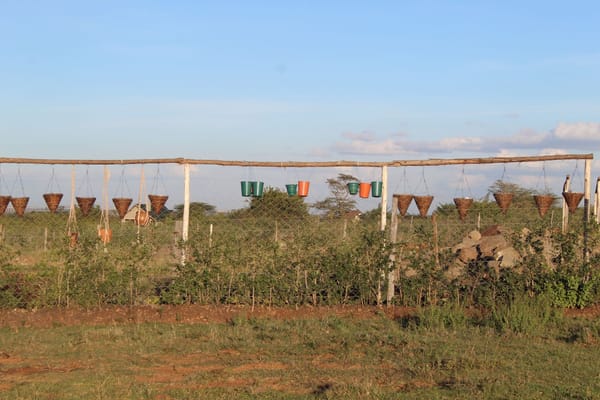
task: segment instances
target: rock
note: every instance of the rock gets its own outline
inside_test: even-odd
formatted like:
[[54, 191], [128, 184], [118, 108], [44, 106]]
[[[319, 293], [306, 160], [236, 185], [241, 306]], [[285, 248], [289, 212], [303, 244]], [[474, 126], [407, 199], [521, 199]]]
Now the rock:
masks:
[[501, 234], [501, 229], [499, 225], [491, 225], [482, 231], [481, 236], [493, 236]]
[[482, 235], [479, 231], [475, 230], [472, 231], [468, 233], [467, 238], [475, 242], [480, 240], [482, 236]]
[[449, 280], [453, 280], [457, 278], [463, 274], [464, 272], [464, 267], [463, 267], [459, 265], [451, 265], [444, 273], [445, 277]]
[[511, 247], [507, 247], [497, 252], [496, 256], [499, 261], [502, 268], [514, 268], [522, 259], [522, 258], [518, 251]]
[[464, 238], [462, 242], [453, 247], [453, 252], [456, 253], [460, 250], [464, 248], [476, 247], [477, 246], [479, 242], [478, 240], [474, 240], [467, 237], [468, 238]]
[[510, 246], [510, 245], [503, 235], [499, 234], [492, 236], [482, 236], [478, 248], [480, 253], [482, 257], [488, 257], [497, 258], [493, 255], [498, 251], [506, 248]]
[[472, 246], [470, 247], [466, 247], [459, 249], [457, 253], [458, 259], [462, 262], [466, 264], [477, 259], [479, 254], [477, 248]]

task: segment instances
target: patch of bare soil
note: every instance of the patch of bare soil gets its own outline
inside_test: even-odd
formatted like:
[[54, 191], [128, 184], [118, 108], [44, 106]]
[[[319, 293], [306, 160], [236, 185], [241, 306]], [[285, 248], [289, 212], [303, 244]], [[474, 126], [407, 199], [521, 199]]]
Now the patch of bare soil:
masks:
[[[236, 318], [266, 318], [283, 320], [309, 318], [323, 318], [331, 316], [359, 318], [364, 319], [380, 315], [386, 315], [391, 318], [400, 318], [414, 314], [415, 308], [363, 306], [349, 305], [328, 307], [324, 306], [314, 307], [307, 306], [297, 307], [267, 307], [231, 306], [191, 305], [169, 306], [115, 306], [92, 309], [70, 308], [54, 308], [31, 310], [0, 310], [0, 326], [11, 327], [42, 327], [88, 325], [108, 325], [152, 322], [175, 323], [225, 323]], [[582, 309], [565, 309], [565, 316], [572, 317], [596, 318], [600, 316], [600, 304]]]
[[55, 308], [32, 310], [0, 310], [0, 326], [15, 327], [41, 327], [87, 325], [108, 325], [153, 322], [176, 323], [224, 323], [237, 318], [262, 318], [279, 319], [324, 318], [330, 316], [361, 318], [370, 318], [383, 313], [392, 318], [397, 318], [410, 315], [415, 309], [398, 307], [382, 308], [373, 306], [297, 307], [265, 307], [235, 306], [181, 305], [179, 306], [116, 306], [93, 309], [69, 308]]

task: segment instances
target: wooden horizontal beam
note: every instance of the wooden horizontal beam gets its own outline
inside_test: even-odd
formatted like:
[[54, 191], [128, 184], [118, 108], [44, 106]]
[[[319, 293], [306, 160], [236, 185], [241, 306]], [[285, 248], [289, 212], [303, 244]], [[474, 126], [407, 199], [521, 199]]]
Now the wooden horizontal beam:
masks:
[[57, 165], [119, 165], [142, 164], [179, 164], [252, 167], [293, 168], [326, 167], [373, 167], [432, 166], [470, 164], [512, 163], [569, 160], [584, 160], [593, 159], [593, 154], [565, 154], [534, 156], [508, 157], [468, 158], [440, 159], [410, 160], [376, 161], [351, 161], [347, 160], [314, 162], [286, 161], [248, 161], [201, 159], [175, 158], [129, 159], [118, 159], [114, 160], [102, 159], [53, 159], [0, 157], [0, 164], [34, 164]]

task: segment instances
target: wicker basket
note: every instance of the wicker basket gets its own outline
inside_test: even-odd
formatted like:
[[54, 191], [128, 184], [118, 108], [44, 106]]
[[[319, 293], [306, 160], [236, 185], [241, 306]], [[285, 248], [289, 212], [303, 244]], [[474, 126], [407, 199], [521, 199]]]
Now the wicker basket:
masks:
[[584, 193], [578, 192], [563, 192], [562, 194], [567, 204], [570, 213], [574, 213], [576, 210], [584, 195]]
[[506, 214], [507, 211], [509, 207], [512, 202], [514, 195], [513, 193], [501, 192], [497, 192], [493, 194], [496, 202], [503, 213]]
[[112, 229], [108, 228], [109, 229], [103, 228], [99, 228], [98, 231], [98, 236], [103, 243], [106, 244], [110, 242], [112, 238]]
[[422, 217], [426, 217], [428, 212], [428, 210], [432, 202], [434, 197], [429, 195], [423, 196], [416, 196], [415, 194], [414, 199], [416, 204], [419, 211], [420, 216]]
[[458, 211], [460, 220], [462, 221], [466, 218], [468, 211], [469, 210], [473, 203], [473, 199], [464, 197], [465, 198], [455, 198], [453, 199]]
[[63, 196], [63, 194], [61, 193], [44, 193], [43, 196], [48, 208], [51, 213], [55, 213], [58, 208], [58, 207]]
[[150, 201], [152, 212], [156, 215], [158, 215], [161, 211], [169, 197], [165, 195], [161, 195], [149, 194], [148, 197]]
[[151, 219], [149, 212], [146, 211], [141, 209], [138, 209], [138, 211], [136, 211], [134, 222], [138, 225], [142, 226], [146, 226], [150, 223]]
[[29, 197], [22, 197], [14, 198], [16, 197], [11, 197], [10, 201], [17, 215], [22, 217], [23, 216], [29, 200]]
[[11, 196], [7, 195], [0, 195], [0, 215], [3, 215], [6, 210], [7, 207], [10, 202], [11, 198]]
[[409, 194], [394, 194], [393, 197], [397, 198], [398, 202], [398, 209], [399, 211], [401, 216], [405, 216], [410, 205], [413, 199], [413, 195]]
[[536, 206], [537, 206], [540, 217], [544, 217], [547, 212], [551, 207], [555, 200], [553, 196], [551, 195], [535, 195], [533, 196]]
[[127, 213], [129, 209], [129, 207], [132, 202], [132, 198], [113, 198], [112, 200], [114, 204], [120, 218], [121, 219], [123, 219]]
[[76, 200], [83, 216], [88, 216], [95, 202], [96, 198], [94, 197], [76, 197]]

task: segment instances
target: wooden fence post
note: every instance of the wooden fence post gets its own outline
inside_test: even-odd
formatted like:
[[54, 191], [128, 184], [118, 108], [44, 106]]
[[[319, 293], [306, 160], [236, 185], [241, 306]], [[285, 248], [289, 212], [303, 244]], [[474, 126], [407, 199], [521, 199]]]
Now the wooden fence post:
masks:
[[184, 166], [184, 197], [183, 214], [182, 239], [183, 243], [182, 250], [181, 263], [184, 264], [186, 260], [185, 246], [188, 239], [189, 229], [189, 223], [190, 201], [190, 164], [185, 163]]
[[[562, 233], [564, 234], [568, 231], [569, 211], [568, 206], [565, 198], [563, 196], [562, 205]], [[567, 175], [564, 183], [562, 192], [569, 192], [570, 188], [570, 177], [571, 176]]]
[[588, 263], [589, 259], [588, 236], [588, 224], [590, 216], [590, 212], [591, 172], [591, 160], [587, 159], [585, 160], [584, 175], [584, 214], [583, 219], [584, 241], [584, 246], [583, 252], [584, 262]]
[[392, 202], [392, 210], [390, 230], [390, 243], [393, 247], [392, 251], [389, 258], [390, 264], [390, 268], [388, 273], [388, 277], [387, 299], [386, 297], [387, 306], [390, 307], [395, 293], [395, 284], [397, 277], [397, 268], [395, 268], [396, 256], [396, 251], [395, 246], [397, 242], [398, 216], [397, 207], [398, 209], [398, 197], [393, 195]]

